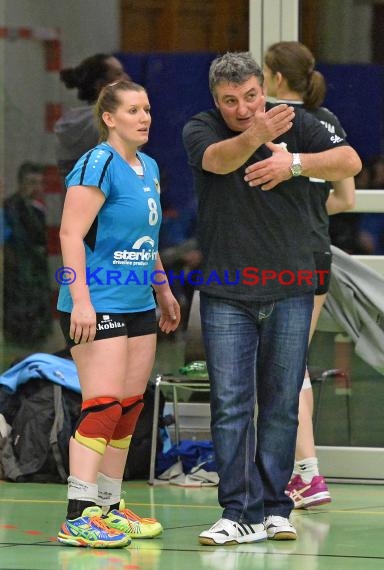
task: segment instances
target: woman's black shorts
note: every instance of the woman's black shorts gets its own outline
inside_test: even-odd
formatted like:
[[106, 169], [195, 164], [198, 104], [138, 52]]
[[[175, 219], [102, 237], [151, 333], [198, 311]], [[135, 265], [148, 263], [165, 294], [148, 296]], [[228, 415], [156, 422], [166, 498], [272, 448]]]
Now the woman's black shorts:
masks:
[[330, 251], [323, 252], [313, 252], [314, 257], [316, 270], [325, 272], [317, 275], [317, 285], [315, 291], [315, 295], [322, 295], [327, 293], [330, 285], [331, 269], [332, 255]]
[[[128, 313], [96, 313], [96, 335], [94, 340], [99, 340], [121, 336], [134, 337], [157, 333], [157, 328], [156, 313], [155, 308], [147, 311]], [[71, 313], [60, 312], [60, 325], [62, 330], [68, 347], [71, 348], [77, 344], [69, 337]]]

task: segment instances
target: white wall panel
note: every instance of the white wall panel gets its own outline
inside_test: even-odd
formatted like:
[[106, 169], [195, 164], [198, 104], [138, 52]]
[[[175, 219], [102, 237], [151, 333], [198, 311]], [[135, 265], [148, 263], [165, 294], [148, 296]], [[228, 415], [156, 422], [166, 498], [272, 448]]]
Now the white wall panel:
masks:
[[250, 11], [249, 34], [250, 39], [249, 48], [258, 62], [262, 64], [263, 55], [266, 50], [272, 43], [284, 40], [298, 40], [299, 6], [298, 0], [250, 0], [249, 5]]

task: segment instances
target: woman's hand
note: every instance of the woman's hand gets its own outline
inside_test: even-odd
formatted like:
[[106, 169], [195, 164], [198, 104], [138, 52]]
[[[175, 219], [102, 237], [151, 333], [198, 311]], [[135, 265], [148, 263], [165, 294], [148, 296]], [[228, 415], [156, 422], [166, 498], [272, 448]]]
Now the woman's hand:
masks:
[[96, 313], [92, 304], [88, 301], [74, 303], [71, 315], [70, 334], [70, 338], [77, 344], [81, 344], [91, 342], [93, 341], [96, 333]]
[[180, 307], [178, 302], [169, 288], [163, 291], [160, 286], [156, 292], [156, 297], [160, 312], [159, 326], [162, 332], [168, 334], [176, 330], [180, 322]]

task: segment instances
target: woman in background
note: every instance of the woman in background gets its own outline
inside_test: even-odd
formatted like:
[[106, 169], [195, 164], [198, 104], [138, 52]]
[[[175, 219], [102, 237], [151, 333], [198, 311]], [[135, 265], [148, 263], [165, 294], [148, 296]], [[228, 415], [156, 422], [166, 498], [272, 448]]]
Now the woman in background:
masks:
[[[326, 83], [322, 74], [316, 70], [314, 56], [306, 46], [297, 41], [283, 41], [271, 45], [264, 56], [264, 70], [266, 95], [275, 99], [277, 103], [288, 103], [294, 107], [303, 108], [317, 118], [331, 134], [345, 138], [345, 133], [337, 117], [322, 105], [326, 92]], [[331, 243], [328, 230], [329, 224], [328, 216], [353, 208], [355, 201], [355, 185], [353, 177], [331, 183], [324, 180], [311, 179], [311, 187], [309, 209], [309, 216], [312, 227], [312, 241], [313, 253], [317, 270], [324, 270], [328, 272], [317, 285], [309, 341], [313, 336], [322, 307], [325, 301], [329, 285], [332, 255], [330, 248]], [[286, 491], [294, 502], [297, 509], [323, 504], [331, 501], [330, 493], [324, 479], [319, 472], [315, 448], [312, 419], [313, 411], [313, 396], [310, 378], [307, 369], [300, 395], [299, 408], [299, 422], [296, 447], [296, 459], [292, 478]]]
[[94, 113], [94, 107], [101, 89], [106, 85], [120, 79], [129, 79], [120, 61], [112, 55], [102, 53], [98, 53], [83, 60], [78, 66], [65, 68], [60, 71], [60, 79], [68, 89], [77, 89], [77, 98], [86, 104], [68, 109], [56, 123], [54, 129], [57, 139], [56, 152], [59, 171], [64, 178], [74, 166], [77, 160], [88, 150], [96, 146], [99, 141], [99, 133]]

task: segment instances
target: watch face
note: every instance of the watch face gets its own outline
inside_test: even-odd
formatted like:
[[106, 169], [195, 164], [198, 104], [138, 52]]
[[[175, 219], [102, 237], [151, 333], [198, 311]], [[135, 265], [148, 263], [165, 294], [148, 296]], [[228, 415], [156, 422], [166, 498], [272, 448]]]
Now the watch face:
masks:
[[302, 167], [299, 155], [295, 155], [294, 153], [293, 157], [293, 161], [290, 168], [291, 172], [293, 176], [300, 176], [302, 172]]
[[291, 171], [293, 175], [293, 176], [297, 176], [301, 175], [302, 169], [301, 165], [297, 164], [291, 166]]

